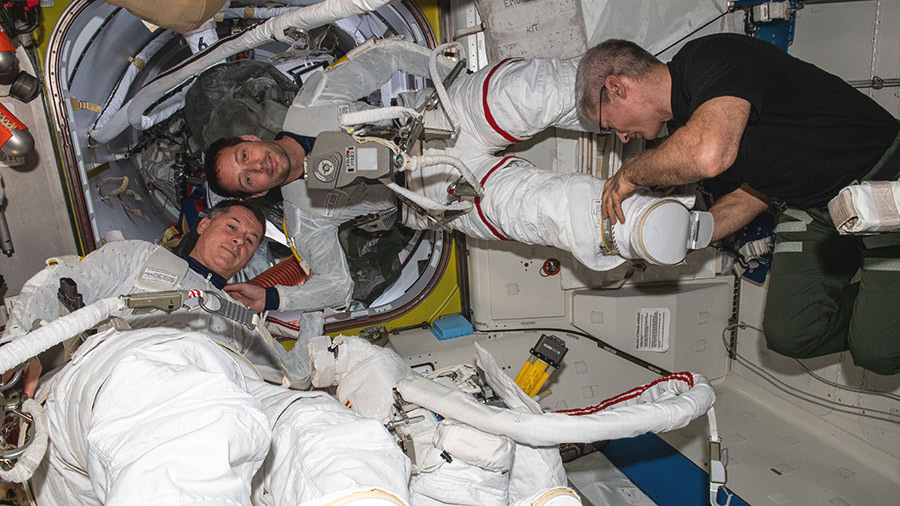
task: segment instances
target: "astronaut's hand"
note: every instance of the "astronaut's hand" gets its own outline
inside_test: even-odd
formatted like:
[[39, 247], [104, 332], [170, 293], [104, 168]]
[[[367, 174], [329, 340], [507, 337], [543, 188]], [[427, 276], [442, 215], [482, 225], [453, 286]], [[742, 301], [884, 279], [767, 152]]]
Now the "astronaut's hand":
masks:
[[605, 182], [602, 192], [602, 216], [609, 219], [613, 225], [619, 222], [624, 223], [625, 219], [622, 207], [622, 201], [635, 192], [636, 186], [626, 179], [624, 170], [621, 170]]
[[[27, 398], [33, 398], [38, 384], [39, 378], [42, 372], [42, 365], [36, 356], [30, 360], [23, 379], [24, 383], [24, 393]], [[15, 368], [3, 373], [3, 380], [4, 384], [10, 380], [15, 370]]]
[[263, 311], [265, 308], [266, 295], [265, 288], [249, 283], [238, 283], [226, 285], [223, 290], [233, 298], [247, 307], [256, 311]]

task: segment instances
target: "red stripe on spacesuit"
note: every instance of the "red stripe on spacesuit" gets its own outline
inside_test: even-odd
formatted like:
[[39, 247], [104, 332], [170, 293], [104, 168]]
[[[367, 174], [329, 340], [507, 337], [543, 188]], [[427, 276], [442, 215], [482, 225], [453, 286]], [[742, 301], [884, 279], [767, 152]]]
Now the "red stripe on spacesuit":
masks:
[[[474, 201], [477, 212], [482, 221], [488, 228], [498, 239], [506, 241], [510, 240], [499, 232], [488, 220], [484, 214], [481, 205], [481, 197], [475, 197]], [[481, 186], [484, 187], [487, 180], [495, 170], [507, 164], [508, 161], [512, 159], [521, 159], [520, 157], [514, 156], [507, 156], [488, 171], [480, 181]]]
[[524, 141], [513, 136], [499, 126], [491, 112], [488, 102], [488, 92], [490, 79], [499, 68], [510, 61], [517, 61], [520, 59], [512, 58], [507, 58], [495, 65], [490, 71], [483, 84], [483, 90], [482, 94], [484, 115], [487, 121], [492, 128], [505, 139], [510, 142], [516, 143]]
[[612, 406], [637, 397], [650, 388], [660, 383], [672, 381], [683, 381], [691, 388], [694, 386], [693, 377], [689, 372], [679, 372], [658, 379], [651, 383], [635, 388], [604, 401], [599, 404], [582, 408], [554, 411], [557, 413], [573, 416], [580, 416], [592, 414], [605, 410]]

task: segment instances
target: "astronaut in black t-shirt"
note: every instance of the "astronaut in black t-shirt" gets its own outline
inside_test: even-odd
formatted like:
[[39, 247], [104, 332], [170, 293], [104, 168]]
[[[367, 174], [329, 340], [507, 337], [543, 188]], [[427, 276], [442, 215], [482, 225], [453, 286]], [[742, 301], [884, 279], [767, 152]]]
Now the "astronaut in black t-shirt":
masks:
[[[826, 205], [843, 187], [857, 180], [896, 179], [900, 168], [900, 124], [890, 113], [837, 77], [785, 53], [766, 42], [737, 34], [717, 34], [690, 41], [666, 65], [630, 41], [609, 40], [590, 50], [580, 62], [576, 86], [576, 100], [580, 113], [626, 142], [632, 138], [656, 138], [665, 124], [671, 136], [658, 146], [628, 160], [603, 190], [603, 215], [615, 221], [624, 221], [620, 202], [639, 187], [684, 184], [703, 180], [717, 198], [710, 210], [715, 218], [714, 241], [739, 230], [775, 201], [786, 206], [775, 232], [777, 238], [764, 323], [768, 347], [788, 356], [811, 357], [849, 350], [856, 364], [882, 374], [900, 373], [900, 340], [894, 337], [900, 316], [896, 309], [900, 300], [900, 272], [892, 267], [900, 254], [900, 239], [882, 235], [878, 240], [838, 235], [827, 213]], [[861, 269], [861, 283], [851, 282]]]

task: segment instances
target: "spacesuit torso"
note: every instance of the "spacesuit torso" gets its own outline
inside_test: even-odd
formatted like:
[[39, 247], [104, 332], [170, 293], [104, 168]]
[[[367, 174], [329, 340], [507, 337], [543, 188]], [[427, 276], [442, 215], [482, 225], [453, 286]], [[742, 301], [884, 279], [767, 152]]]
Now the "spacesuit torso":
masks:
[[[210, 280], [191, 270], [186, 262], [161, 246], [142, 241], [122, 241], [107, 244], [79, 261], [63, 262], [49, 266], [30, 279], [23, 288], [11, 314], [5, 340], [29, 330], [37, 320], [51, 321], [60, 316], [57, 295], [60, 278], [74, 279], [86, 305], [103, 298], [141, 292], [196, 289], [215, 292], [227, 300], [232, 300], [226, 293], [213, 286]], [[211, 314], [194, 303], [190, 308], [167, 313], [160, 311], [134, 315], [130, 309], [121, 311], [116, 316], [124, 320], [134, 329], [162, 326], [200, 332], [215, 340], [223, 343], [249, 359], [270, 379], [280, 377], [280, 361], [276, 354], [255, 331], [217, 314]]]

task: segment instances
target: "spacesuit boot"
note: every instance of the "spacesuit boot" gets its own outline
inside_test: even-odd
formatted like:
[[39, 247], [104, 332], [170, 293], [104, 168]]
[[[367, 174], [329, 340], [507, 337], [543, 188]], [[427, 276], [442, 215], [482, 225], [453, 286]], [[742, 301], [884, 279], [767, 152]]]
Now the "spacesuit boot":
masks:
[[703, 248], [708, 245], [712, 237], [714, 223], [711, 213], [702, 211], [691, 211], [681, 199], [658, 198], [647, 195], [635, 195], [630, 202], [627, 222], [610, 226], [609, 220], [601, 223], [602, 246], [608, 253], [618, 255], [624, 258], [641, 258], [657, 265], [673, 265], [682, 261], [690, 250]]

